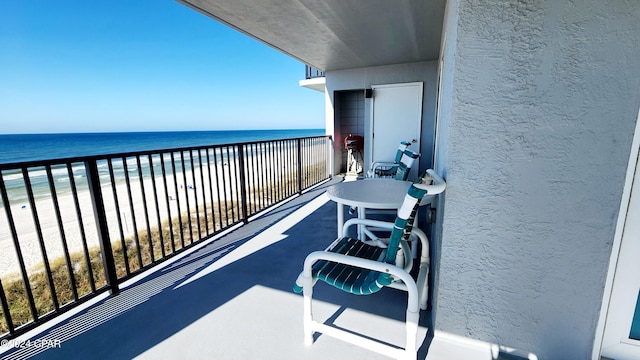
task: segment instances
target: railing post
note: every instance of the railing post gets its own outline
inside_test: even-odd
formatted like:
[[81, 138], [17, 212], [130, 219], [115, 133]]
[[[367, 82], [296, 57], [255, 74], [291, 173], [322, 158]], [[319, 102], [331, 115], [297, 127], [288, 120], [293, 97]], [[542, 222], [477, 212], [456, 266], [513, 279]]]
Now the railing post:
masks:
[[[31, 288], [29, 276], [27, 272], [24, 259], [19, 242], [17, 228], [12, 213], [9, 199], [6, 186], [3, 179], [2, 171], [0, 169], [0, 193], [5, 209], [7, 220], [13, 241], [14, 249], [15, 249], [22, 279], [27, 295], [27, 301], [28, 299], [31, 314], [34, 321], [38, 321], [38, 313], [36, 307], [35, 302]], [[7, 322], [12, 334], [15, 330], [12, 323]]]
[[302, 149], [301, 142], [302, 144], [302, 139], [298, 138], [297, 141], [297, 162], [298, 182], [298, 194], [302, 194]]
[[85, 166], [87, 170], [87, 179], [94, 212], [103, 262], [104, 269], [107, 283], [111, 291], [114, 295], [119, 293], [119, 289], [114, 258], [111, 245], [103, 197], [101, 189], [96, 159], [85, 160]]
[[331, 177], [335, 176], [335, 155], [336, 157], [334, 143], [332, 135], [328, 135], [328, 147], [327, 151], [328, 153], [327, 155], [329, 159], [329, 176]]
[[248, 213], [247, 194], [246, 187], [247, 189], [246, 176], [245, 166], [244, 151], [244, 147], [242, 144], [238, 144], [238, 159], [239, 163], [241, 190], [240, 188], [241, 196], [241, 201], [243, 222], [246, 224], [248, 223]]
[[10, 312], [8, 303], [3, 286], [2, 287], [2, 282], [0, 279], [0, 302], [2, 306], [2, 309], [5, 320], [5, 322], [10, 334], [14, 333], [16, 331], [15, 330]]

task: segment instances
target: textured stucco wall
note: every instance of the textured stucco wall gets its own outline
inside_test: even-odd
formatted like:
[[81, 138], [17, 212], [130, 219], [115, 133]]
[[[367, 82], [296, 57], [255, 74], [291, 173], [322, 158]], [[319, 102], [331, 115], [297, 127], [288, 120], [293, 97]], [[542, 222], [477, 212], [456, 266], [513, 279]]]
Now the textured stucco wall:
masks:
[[640, 8], [636, 1], [498, 1], [452, 0], [448, 2], [443, 39], [443, 65], [435, 167], [445, 175], [448, 186], [436, 229], [441, 238], [435, 245], [436, 256], [435, 327], [439, 330], [529, 351], [544, 359], [589, 359], [603, 294], [605, 277], [640, 98]]
[[[346, 90], [352, 90], [369, 88], [373, 85], [377, 85], [416, 82], [423, 82], [423, 93], [422, 126], [420, 169], [425, 169], [432, 166], [435, 126], [435, 118], [437, 83], [437, 62], [432, 61], [395, 65], [353, 69], [326, 72], [326, 93], [328, 94], [329, 102], [333, 107], [335, 91]], [[365, 98], [365, 132], [370, 131], [371, 107], [370, 100]], [[326, 107], [326, 124], [333, 124], [335, 114], [332, 108]], [[340, 153], [342, 143], [335, 141], [334, 146], [336, 153]], [[366, 154], [370, 145], [365, 139], [365, 152]]]

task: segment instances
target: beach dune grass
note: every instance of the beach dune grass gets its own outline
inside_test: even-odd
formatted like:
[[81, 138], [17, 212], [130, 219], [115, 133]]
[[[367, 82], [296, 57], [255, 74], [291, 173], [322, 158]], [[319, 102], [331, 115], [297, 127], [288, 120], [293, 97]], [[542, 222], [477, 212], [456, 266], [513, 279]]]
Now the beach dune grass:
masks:
[[[204, 208], [200, 209], [199, 223], [200, 233], [194, 212], [190, 230], [188, 223], [190, 215], [186, 213], [179, 217], [174, 218], [170, 227], [167, 220], [159, 227], [152, 228], [150, 238], [146, 229], [124, 240], [125, 248], [123, 252], [122, 241], [113, 241], [112, 248], [118, 278], [123, 278], [150, 265], [166, 256], [175, 252], [197, 241], [220, 231], [222, 227], [238, 221], [238, 214], [230, 210], [238, 204], [230, 204], [227, 212], [218, 213], [217, 206], [211, 216], [204, 217]], [[101, 251], [99, 247], [93, 247], [87, 250], [90, 266], [87, 266], [85, 253], [81, 251], [68, 254], [76, 287], [76, 294], [74, 294], [68, 266], [65, 257], [60, 257], [50, 261], [51, 274], [55, 291], [55, 298], [60, 307], [76, 300], [90, 294], [107, 285]], [[2, 283], [6, 296], [13, 325], [17, 327], [33, 321], [25, 284], [22, 280], [14, 278]], [[54, 299], [44, 266], [40, 265], [30, 271], [29, 280], [38, 318], [55, 310]], [[0, 334], [8, 333], [9, 329], [4, 314], [0, 308]], [[208, 227], [209, 234], [204, 233]], [[91, 277], [93, 277], [93, 287]]]

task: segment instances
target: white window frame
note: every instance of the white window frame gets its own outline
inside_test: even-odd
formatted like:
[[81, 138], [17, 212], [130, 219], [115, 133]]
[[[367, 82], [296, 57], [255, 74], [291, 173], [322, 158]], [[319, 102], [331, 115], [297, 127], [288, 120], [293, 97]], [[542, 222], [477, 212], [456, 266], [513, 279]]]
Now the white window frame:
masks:
[[640, 219], [640, 110], [639, 112], [625, 182], [614, 239], [599, 322], [597, 327], [592, 359], [596, 360], [603, 356], [617, 360], [626, 359], [640, 359], [640, 341], [628, 339], [640, 285], [640, 262], [636, 259], [640, 251], [640, 223], [631, 219]]

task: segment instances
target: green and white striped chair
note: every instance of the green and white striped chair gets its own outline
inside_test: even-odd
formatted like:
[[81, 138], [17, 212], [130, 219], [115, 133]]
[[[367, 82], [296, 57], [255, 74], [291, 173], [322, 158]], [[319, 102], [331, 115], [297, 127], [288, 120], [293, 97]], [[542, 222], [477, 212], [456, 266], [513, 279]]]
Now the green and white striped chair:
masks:
[[407, 180], [410, 171], [415, 161], [421, 155], [409, 149], [410, 143], [402, 141], [398, 148], [393, 162], [389, 162], [377, 161], [372, 163], [370, 168], [367, 173], [367, 177], [372, 178], [394, 178], [397, 180]]
[[[294, 291], [303, 293], [304, 303], [304, 333], [306, 346], [313, 344], [313, 332], [323, 333], [395, 358], [415, 359], [418, 347], [417, 334], [420, 309], [426, 309], [428, 292], [427, 279], [429, 267], [429, 240], [422, 230], [413, 227], [414, 218], [421, 199], [426, 195], [441, 193], [445, 188], [445, 182], [433, 170], [428, 169], [428, 178], [433, 179], [432, 183], [427, 183], [423, 175], [409, 189], [394, 223], [365, 219], [351, 219], [345, 223], [343, 236], [334, 241], [325, 251], [317, 251], [310, 254], [305, 258], [303, 271], [295, 282]], [[318, 280], [323, 281], [341, 290], [358, 295], [368, 295], [380, 291], [384, 286], [408, 291], [408, 300], [406, 314], [406, 345], [404, 349], [399, 349], [381, 342], [315, 321], [312, 315], [312, 301], [313, 287]], [[349, 227], [358, 224], [384, 229], [391, 232], [390, 237], [386, 242], [376, 241], [368, 242], [349, 237]], [[410, 235], [418, 237], [421, 243], [420, 267], [416, 281], [410, 274], [413, 261], [408, 243]]]
[[411, 170], [416, 160], [420, 157], [420, 153], [415, 152], [409, 149], [405, 149], [402, 155], [394, 174], [393, 178], [396, 180], [401, 180], [406, 181], [408, 178]]

